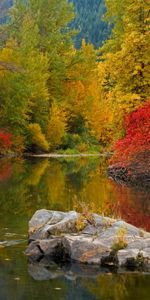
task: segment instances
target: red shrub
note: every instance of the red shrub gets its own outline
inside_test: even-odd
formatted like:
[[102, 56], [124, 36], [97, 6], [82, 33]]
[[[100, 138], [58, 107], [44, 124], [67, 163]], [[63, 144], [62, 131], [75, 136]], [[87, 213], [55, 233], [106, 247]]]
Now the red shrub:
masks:
[[117, 141], [114, 148], [115, 152], [115, 153], [112, 160], [115, 161], [125, 162], [130, 160], [139, 153], [143, 153], [150, 150], [150, 101], [149, 101], [142, 107], [141, 107], [135, 111], [125, 117], [125, 128], [126, 134], [124, 138]]
[[0, 154], [4, 154], [6, 152], [11, 148], [12, 144], [12, 136], [11, 134], [6, 132], [2, 130], [0, 132]]

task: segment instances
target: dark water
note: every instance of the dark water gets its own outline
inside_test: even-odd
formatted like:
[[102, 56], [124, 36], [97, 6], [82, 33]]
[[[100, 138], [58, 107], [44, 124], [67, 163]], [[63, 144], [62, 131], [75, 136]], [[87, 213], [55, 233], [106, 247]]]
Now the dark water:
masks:
[[124, 219], [125, 220], [150, 231], [150, 206], [149, 191], [124, 187], [109, 180], [105, 174], [106, 172], [107, 163], [105, 158], [89, 159], [85, 158], [79, 159], [76, 158], [67, 160], [49, 159], [15, 160], [0, 160], [0, 267], [0, 300], [15, 299], [15, 300], [54, 299], [71, 300], [82, 299], [120, 300], [131, 299], [144, 300], [149, 299], [150, 291], [150, 278], [149, 274], [137, 273], [111, 273], [107, 270], [101, 270], [98, 268], [81, 267], [77, 265], [69, 266], [59, 266], [53, 265], [49, 266], [46, 262], [40, 265], [30, 265], [27, 260], [23, 252], [26, 246], [27, 238], [28, 222], [35, 210], [42, 208], [67, 211], [74, 209], [81, 210], [80, 203], [86, 203], [90, 210], [107, 215]]

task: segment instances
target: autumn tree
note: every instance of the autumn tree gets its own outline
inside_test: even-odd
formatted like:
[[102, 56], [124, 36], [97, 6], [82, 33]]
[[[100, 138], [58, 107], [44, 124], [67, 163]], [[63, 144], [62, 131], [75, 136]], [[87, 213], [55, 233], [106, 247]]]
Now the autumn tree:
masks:
[[[65, 99], [66, 97], [65, 105], [67, 109], [69, 117], [68, 124], [68, 129], [70, 133], [79, 135], [82, 141], [88, 144], [93, 143], [94, 139], [98, 141], [98, 139], [93, 128], [93, 124], [91, 120], [91, 110], [94, 114], [95, 103], [99, 103], [99, 92], [97, 71], [96, 52], [94, 49], [93, 45], [86, 44], [86, 43], [83, 39], [81, 49], [77, 51], [78, 50], [73, 49], [71, 54], [70, 63], [68, 69], [66, 81], [65, 86]], [[77, 143], [77, 136], [74, 136]]]
[[108, 20], [114, 24], [114, 26], [111, 38], [105, 43], [101, 50], [102, 55], [100, 56], [99, 71], [100, 86], [103, 104], [103, 107], [109, 107], [109, 110], [112, 115], [108, 123], [104, 122], [113, 136], [112, 140], [115, 139], [123, 134], [123, 126], [122, 121], [125, 114], [134, 110], [149, 96], [150, 90], [149, 88], [150, 84], [149, 80], [148, 63], [150, 56], [150, 46], [149, 39], [150, 41], [149, 20], [149, 10], [148, 1], [137, 0], [137, 1], [126, 0], [121, 1], [117, 0], [114, 1], [106, 0], [107, 11], [106, 18]]
[[[72, 5], [69, 4], [64, 0], [59, 3], [56, 0], [50, 1], [49, 0], [36, 2], [31, 0], [27, 2], [16, 0], [15, 5], [11, 10], [11, 15], [10, 22], [5, 26], [7, 30], [7, 40], [0, 54], [0, 59], [6, 66], [5, 70], [1, 72], [0, 76], [2, 77], [1, 84], [2, 91], [1, 112], [2, 117], [1, 122], [1, 126], [5, 126], [11, 128], [13, 134], [19, 135], [23, 135], [28, 144], [27, 138], [29, 129], [33, 128], [37, 135], [40, 133], [46, 135], [50, 115], [49, 114], [50, 109], [54, 102], [56, 105], [63, 99], [63, 81], [65, 77], [67, 54], [71, 45], [71, 35], [67, 26], [68, 22], [72, 19], [73, 15]], [[11, 61], [20, 71], [15, 73], [9, 71], [7, 67]]]

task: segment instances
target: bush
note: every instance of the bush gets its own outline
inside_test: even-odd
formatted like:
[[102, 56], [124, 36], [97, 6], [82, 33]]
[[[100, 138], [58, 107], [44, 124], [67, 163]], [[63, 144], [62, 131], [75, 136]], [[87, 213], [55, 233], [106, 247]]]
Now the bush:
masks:
[[117, 161], [124, 162], [129, 161], [135, 157], [139, 153], [146, 153], [150, 148], [150, 101], [146, 103], [146, 104], [130, 114], [126, 116], [124, 124], [125, 126], [125, 131], [126, 133], [124, 138], [117, 141], [114, 148], [115, 152], [114, 157], [113, 155], [112, 161]]
[[18, 155], [22, 155], [22, 154], [25, 150], [25, 138], [23, 136], [19, 135], [15, 135], [14, 137], [13, 135], [13, 150], [15, 153], [16, 151]]
[[77, 148], [80, 153], [87, 153], [89, 149], [88, 145], [86, 143], [82, 142], [79, 144], [78, 144]]
[[6, 132], [2, 130], [0, 132], [0, 154], [5, 154], [11, 149], [12, 143], [12, 136], [11, 134]]
[[63, 150], [70, 149], [75, 149], [79, 143], [80, 144], [82, 142], [81, 137], [77, 134], [71, 134], [69, 133], [65, 135], [62, 141], [61, 147]]
[[49, 149], [49, 145], [46, 139], [44, 134], [42, 132], [40, 125], [36, 123], [32, 124], [31, 123], [28, 127], [30, 137], [31, 141], [31, 143], [33, 147], [37, 152], [38, 150], [47, 152]]

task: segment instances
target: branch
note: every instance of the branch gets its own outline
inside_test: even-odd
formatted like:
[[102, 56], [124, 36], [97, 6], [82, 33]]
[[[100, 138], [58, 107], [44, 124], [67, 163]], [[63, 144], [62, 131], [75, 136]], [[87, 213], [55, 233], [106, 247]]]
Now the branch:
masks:
[[8, 71], [21, 73], [24, 71], [22, 69], [13, 64], [8, 62], [0, 61], [0, 71], [3, 70], [7, 70]]

